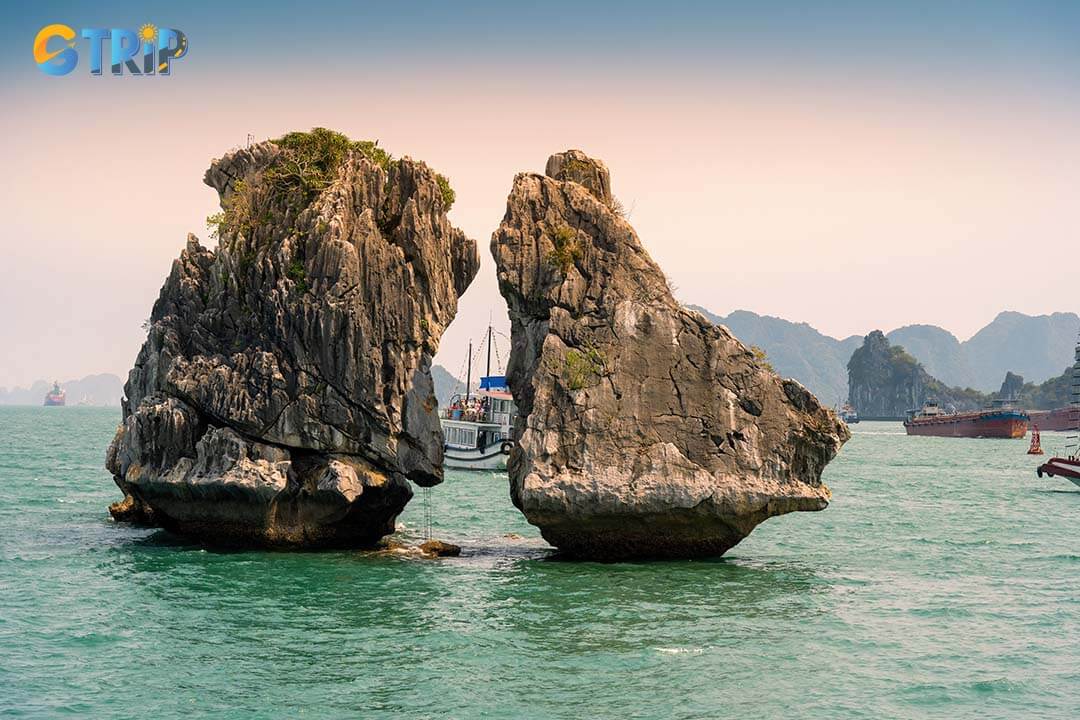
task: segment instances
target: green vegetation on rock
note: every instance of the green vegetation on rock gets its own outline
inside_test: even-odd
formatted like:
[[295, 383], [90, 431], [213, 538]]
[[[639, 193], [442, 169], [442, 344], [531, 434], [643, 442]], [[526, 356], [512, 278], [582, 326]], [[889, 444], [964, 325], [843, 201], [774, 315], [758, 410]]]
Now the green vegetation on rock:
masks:
[[552, 266], [558, 268], [564, 276], [568, 273], [570, 269], [582, 256], [582, 251], [576, 230], [564, 225], [557, 228], [550, 234], [555, 249], [547, 257], [548, 263]]
[[444, 206], [446, 210], [450, 209], [456, 199], [456, 193], [450, 185], [449, 180], [442, 174], [436, 173], [436, 180], [442, 196]]
[[772, 365], [768, 360], [767, 352], [759, 346], [753, 344], [750, 348], [756, 363], [761, 367], [771, 372], [776, 372]]
[[305, 205], [333, 181], [338, 169], [350, 152], [356, 151], [386, 171], [394, 160], [389, 153], [378, 147], [376, 141], [354, 141], [339, 132], [317, 127], [308, 132], [291, 132], [272, 141], [282, 150], [281, 154], [264, 173], [265, 180], [280, 190], [300, 190]]
[[306, 271], [302, 262], [297, 259], [290, 264], [286, 273], [287, 277], [295, 283], [295, 289], [298, 294], [303, 294], [307, 292], [309, 288], [306, 276]]
[[592, 347], [586, 347], [584, 351], [572, 348], [566, 352], [562, 373], [562, 377], [568, 388], [572, 391], [580, 390], [592, 384], [603, 374], [603, 370], [606, 360], [602, 352]]
[[[308, 132], [291, 132], [271, 141], [280, 151], [266, 167], [233, 184], [222, 201], [222, 211], [208, 216], [206, 221], [212, 237], [219, 240], [228, 235], [242, 235], [250, 240], [257, 230], [279, 225], [285, 227], [292, 221], [294, 231], [296, 218], [324, 190], [334, 181], [342, 164], [351, 153], [358, 153], [388, 173], [397, 161], [374, 141], [366, 140], [353, 141], [342, 133], [324, 128], [314, 128]], [[446, 176], [436, 173], [435, 177], [444, 210], [449, 210], [457, 197]], [[317, 226], [319, 232], [324, 232], [328, 226], [321, 220]], [[262, 212], [255, 212], [256, 207], [263, 208]], [[267, 233], [259, 233], [264, 240]]]
[[[256, 229], [257, 217], [255, 212], [256, 202], [256, 197], [260, 189], [260, 180], [256, 178], [251, 181], [238, 180], [234, 183], [232, 192], [222, 202], [223, 211], [208, 216], [206, 221], [212, 237], [220, 240], [226, 232], [248, 236]], [[266, 222], [270, 220], [264, 212], [263, 218]]]
[[[366, 140], [353, 141], [344, 134], [324, 128], [314, 128], [309, 132], [292, 132], [272, 141], [282, 149], [282, 156], [268, 169], [266, 176], [269, 181], [285, 189], [299, 188], [308, 202], [319, 192], [332, 182], [337, 170], [350, 152], [358, 152], [375, 164], [388, 171], [396, 160], [374, 141]], [[449, 210], [456, 198], [456, 194], [445, 175], [436, 173], [436, 178], [445, 208]]]

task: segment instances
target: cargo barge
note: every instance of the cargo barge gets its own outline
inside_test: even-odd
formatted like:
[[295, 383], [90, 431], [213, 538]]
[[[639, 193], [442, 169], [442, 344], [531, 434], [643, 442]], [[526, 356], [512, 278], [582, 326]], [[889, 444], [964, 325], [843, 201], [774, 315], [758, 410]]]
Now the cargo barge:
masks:
[[904, 427], [908, 435], [943, 437], [984, 438], [1018, 438], [1025, 437], [1031, 417], [1025, 412], [1011, 407], [1002, 401], [996, 401], [991, 407], [980, 411], [959, 413], [943, 411], [936, 403], [927, 403], [919, 413], [912, 411], [904, 422]]
[[1076, 424], [1073, 418], [1074, 408], [1068, 407], [1063, 407], [1052, 410], [1028, 411], [1031, 424], [1038, 427], [1042, 431], [1069, 431], [1075, 429]]

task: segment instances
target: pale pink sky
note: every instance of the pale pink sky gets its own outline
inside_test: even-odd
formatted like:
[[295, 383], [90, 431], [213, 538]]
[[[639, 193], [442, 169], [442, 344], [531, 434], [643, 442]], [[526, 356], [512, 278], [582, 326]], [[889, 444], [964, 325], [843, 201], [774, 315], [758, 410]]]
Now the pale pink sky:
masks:
[[898, 77], [823, 78], [793, 69], [781, 76], [640, 73], [612, 78], [600, 70], [514, 66], [386, 72], [386, 68], [334, 70], [322, 75], [256, 74], [211, 82], [194, 72], [150, 81], [108, 78], [98, 83], [6, 83], [0, 117], [0, 194], [4, 219], [0, 242], [7, 271], [0, 286], [0, 387], [101, 372], [127, 373], [144, 335], [140, 328], [189, 230], [208, 241], [203, 219], [217, 208], [215, 193], [200, 182], [208, 161], [254, 134], [259, 139], [318, 125], [338, 129], [355, 138], [377, 138], [391, 153], [423, 159], [450, 178], [458, 194], [450, 219], [479, 243], [483, 264], [436, 361], [457, 372], [469, 336], [480, 338], [490, 312], [504, 331], [508, 327], [487, 248], [516, 171], [541, 171], [548, 154], [575, 146], [603, 160], [645, 246], [675, 282], [679, 299], [725, 314], [739, 308], [805, 322], [838, 337], [919, 322], [941, 325], [964, 339], [1006, 308], [1034, 314], [1080, 310], [1076, 297], [1077, 193], [1080, 182], [1080, 102], [1016, 82], [991, 92], [954, 86], [915, 90]]

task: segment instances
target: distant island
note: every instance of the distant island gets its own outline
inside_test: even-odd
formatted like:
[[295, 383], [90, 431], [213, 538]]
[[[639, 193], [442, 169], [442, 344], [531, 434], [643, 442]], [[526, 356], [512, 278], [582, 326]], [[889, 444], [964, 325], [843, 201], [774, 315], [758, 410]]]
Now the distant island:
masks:
[[[433, 381], [435, 394], [440, 406], [444, 407], [448, 406], [453, 395], [464, 392], [465, 388], [464, 378], [460, 379], [456, 378], [451, 372], [442, 366], [436, 364], [431, 367], [431, 373]], [[473, 382], [474, 389], [478, 383]], [[478, 378], [473, 378], [474, 381], [478, 380]]]
[[[60, 383], [61, 388], [66, 392], [68, 406], [85, 405], [101, 407], [119, 407], [124, 396], [123, 379], [113, 373], [102, 373]], [[43, 399], [52, 387], [52, 382], [41, 379], [34, 382], [30, 387], [0, 388], [0, 406], [39, 406], [43, 404]], [[442, 406], [446, 406], [453, 395], [464, 391], [465, 385], [464, 380], [455, 378], [453, 374], [441, 365], [433, 365], [431, 370], [437, 399]], [[473, 386], [476, 387], [478, 378], [474, 378]]]
[[[1057, 407], [1066, 403], [1067, 376], [1061, 373], [1070, 363], [1080, 319], [1074, 312], [1035, 316], [1009, 311], [1003, 312], [970, 339], [961, 343], [954, 335], [935, 325], [909, 325], [882, 334], [890, 347], [898, 346], [929, 378], [950, 392], [938, 392], [941, 400], [964, 408], [997, 396], [1008, 373], [1018, 395], [1029, 409]], [[740, 310], [721, 317], [700, 306], [689, 306], [714, 323], [726, 325], [745, 345], [760, 347], [778, 373], [801, 382], [826, 404], [837, 404], [848, 400], [848, 363], [867, 338], [855, 335], [840, 340], [823, 334], [810, 325]], [[102, 373], [60, 383], [67, 394], [68, 405], [119, 406], [123, 393], [123, 380], [115, 374]], [[40, 405], [53, 383], [42, 378], [27, 388], [0, 388], [0, 405]], [[464, 391], [464, 378], [457, 378], [441, 365], [433, 365], [432, 372], [437, 400], [445, 406], [453, 394]]]
[[1068, 404], [1072, 369], [1068, 368], [1059, 376], [1038, 384], [1028, 383], [1018, 374], [1007, 372], [998, 390], [991, 393], [984, 393], [972, 388], [951, 387], [928, 373], [921, 363], [902, 346], [891, 344], [882, 332], [876, 330], [867, 335], [862, 345], [853, 354], [848, 364], [850, 389], [849, 400], [863, 419], [902, 419], [909, 410], [921, 408], [925, 402], [934, 402], [948, 410], [969, 411], [980, 409], [995, 399], [1010, 400], [1027, 410], [1050, 410]]
[[[973, 397], [986, 397], [998, 391], [1007, 373], [1011, 372], [1026, 379], [1032, 388], [1061, 375], [1064, 368], [1071, 365], [1080, 318], [1077, 314], [1064, 312], [1035, 316], [1005, 310], [968, 340], [961, 342], [950, 332], [934, 325], [909, 325], [882, 334], [891, 346], [898, 345], [920, 365], [927, 375], [949, 388], [973, 388]], [[699, 306], [690, 306], [713, 322], [727, 326], [744, 344], [760, 347], [778, 373], [798, 380], [828, 405], [848, 399], [848, 362], [866, 338], [856, 335], [841, 340], [828, 336], [809, 325], [742, 310], [721, 317]]]
[[[67, 406], [84, 405], [106, 407], [119, 407], [123, 393], [123, 380], [114, 373], [93, 374], [79, 379], [60, 382], [60, 386], [66, 392]], [[43, 399], [53, 386], [52, 381], [37, 380], [28, 388], [17, 387], [12, 389], [0, 388], [0, 405], [30, 405], [39, 406], [43, 404]]]

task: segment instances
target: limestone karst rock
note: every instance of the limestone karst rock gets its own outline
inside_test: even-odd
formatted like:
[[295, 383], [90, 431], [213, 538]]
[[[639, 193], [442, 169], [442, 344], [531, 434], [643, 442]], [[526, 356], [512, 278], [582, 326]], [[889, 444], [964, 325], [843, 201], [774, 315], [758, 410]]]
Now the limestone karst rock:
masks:
[[865, 336], [863, 344], [854, 351], [848, 363], [849, 381], [849, 400], [862, 419], [903, 419], [910, 410], [921, 408], [926, 401], [934, 401], [943, 407], [963, 411], [977, 410], [990, 400], [989, 396], [972, 389], [951, 388], [927, 373], [922, 364], [899, 345], [892, 344], [879, 329]]
[[601, 559], [720, 555], [767, 518], [792, 511], [824, 509], [831, 495], [820, 474], [849, 436], [846, 426], [799, 383], [778, 377], [725, 329], [680, 306], [673, 298], [663, 273], [646, 252], [612, 198], [606, 167], [576, 150], [551, 157], [547, 176], [519, 173], [510, 192], [505, 217], [491, 240], [500, 289], [509, 306], [513, 337], [507, 377], [519, 410], [509, 468], [512, 501], [548, 541], [570, 556]]
[[419, 161], [391, 159], [372, 143], [352, 142], [340, 134], [318, 128], [235, 151], [212, 163], [204, 181], [218, 191], [224, 213], [216, 217], [219, 247], [208, 251], [192, 235], [168, 277], [150, 316], [148, 336], [128, 377], [122, 423], [108, 452], [107, 465], [126, 498], [111, 509], [119, 519], [138, 519], [202, 538], [285, 546], [368, 545], [394, 530], [394, 520], [412, 495], [408, 480], [427, 487], [442, 481], [442, 439], [429, 368], [440, 338], [479, 266], [475, 243], [448, 222], [446, 213], [453, 194], [445, 180]]

